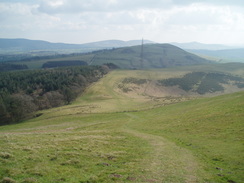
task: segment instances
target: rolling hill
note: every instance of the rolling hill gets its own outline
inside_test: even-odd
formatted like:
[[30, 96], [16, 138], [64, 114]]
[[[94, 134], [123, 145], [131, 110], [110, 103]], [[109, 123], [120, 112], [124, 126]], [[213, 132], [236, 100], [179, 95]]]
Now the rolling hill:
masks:
[[[53, 43], [45, 41], [39, 40], [17, 39], [6, 39], [0, 38], [0, 52], [1, 56], [0, 58], [0, 62], [5, 61], [9, 61], [25, 59], [29, 59], [32, 57], [53, 56], [59, 54], [82, 53], [90, 52], [96, 50], [117, 48], [134, 46], [141, 45], [141, 40], [132, 40], [128, 41], [114, 40], [108, 40], [88, 43], [80, 44]], [[212, 58], [212, 60], [223, 62], [244, 62], [243, 48], [229, 46], [216, 44], [204, 44], [196, 42], [184, 43], [176, 43], [174, 42], [170, 44], [190, 52], [191, 53], [196, 54], [208, 59]], [[154, 42], [148, 40], [144, 40], [144, 44], [154, 44]]]
[[[112, 63], [129, 70], [114, 70], [105, 75], [102, 73], [107, 73], [106, 66], [95, 66], [93, 71], [86, 68], [71, 67], [54, 69], [22, 71], [17, 72], [1, 73], [4, 79], [0, 80], [3, 90], [0, 94], [6, 94], [9, 85], [14, 98], [10, 100], [7, 106], [13, 108], [16, 115], [20, 114], [18, 110], [24, 110], [27, 102], [37, 102], [41, 104], [52, 105], [56, 108], [42, 110], [34, 113], [34, 118], [15, 124], [0, 126], [0, 182], [10, 183], [21, 182], [78, 182], [82, 183], [93, 182], [173, 182], [200, 182], [236, 183], [244, 181], [243, 170], [244, 159], [243, 154], [243, 107], [244, 103], [243, 80], [244, 75], [242, 63], [213, 64], [209, 61], [169, 44], [148, 44], [143, 47], [135, 46], [102, 50], [84, 54], [70, 55], [63, 57], [48, 59], [36, 59], [25, 61], [26, 65], [39, 68], [45, 63], [62, 64], [69, 62], [84, 61], [90, 65], [101, 65], [105, 63]], [[79, 89], [79, 85], [88, 86], [81, 83], [85, 81], [84, 75], [88, 75], [87, 81], [98, 81], [90, 85], [74, 102], [72, 92]], [[70, 105], [53, 105], [60, 99]], [[2, 111], [9, 112], [5, 105], [0, 105]], [[15, 105], [22, 101], [23, 107]], [[0, 99], [7, 100], [7, 96]], [[31, 115], [31, 111], [24, 111]], [[99, 75], [98, 68], [102, 69]], [[33, 96], [40, 101], [35, 100]]]
[[112, 63], [118, 66], [122, 69], [138, 69], [157, 68], [161, 68], [179, 66], [196, 65], [213, 63], [213, 62], [190, 53], [183, 50], [175, 46], [168, 44], [145, 44], [143, 47], [143, 55], [142, 52], [142, 46], [135, 46], [107, 49], [100, 50], [87, 53], [66, 55], [64, 56], [58, 56], [52, 57], [48, 59], [44, 57], [31, 58], [16, 62], [16, 63], [20, 63], [25, 64], [30, 68], [42, 68], [43, 64], [47, 62], [76, 60], [77, 61], [83, 61], [88, 63], [88, 65], [102, 65], [106, 63]]
[[121, 67], [121, 68], [132, 69], [155, 68], [160, 68], [177, 66], [196, 65], [209, 63], [212, 62], [187, 52], [175, 46], [168, 44], [147, 44], [143, 46], [138, 46], [126, 47], [109, 50], [98, 51], [91, 60], [89, 64], [97, 65], [101, 65], [101, 64], [110, 62], [115, 64]]
[[[118, 70], [112, 72], [87, 89], [85, 93], [70, 105], [42, 111], [42, 115], [19, 124], [0, 126], [0, 181], [5, 182], [99, 182], [173, 182], [209, 182], [230, 183], [243, 182], [243, 106], [244, 92], [235, 93], [214, 97], [195, 99], [178, 100], [172, 97], [152, 97], [146, 94], [145, 90], [141, 90], [142, 94], [125, 93], [118, 90], [118, 86], [127, 78], [135, 78], [140, 81], [138, 85], [144, 85], [147, 90], [149, 85], [145, 85], [144, 80], [160, 80], [174, 77], [175, 78], [196, 70], [208, 72], [208, 66], [171, 68], [154, 70], [126, 70], [128, 71]], [[225, 70], [215, 65], [215, 70], [224, 72]], [[232, 74], [237, 72], [229, 69]]]

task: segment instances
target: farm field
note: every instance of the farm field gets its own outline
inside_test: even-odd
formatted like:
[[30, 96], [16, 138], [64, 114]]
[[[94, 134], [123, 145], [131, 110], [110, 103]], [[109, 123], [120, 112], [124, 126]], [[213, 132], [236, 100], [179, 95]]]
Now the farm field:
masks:
[[[72, 104], [39, 112], [39, 117], [12, 125], [0, 126], [0, 181], [5, 182], [127, 182], [167, 182], [171, 183], [186, 182], [235, 182], [244, 182], [243, 169], [244, 160], [243, 151], [244, 92], [227, 87], [223, 93], [201, 95], [185, 93], [177, 88], [161, 88], [153, 81], [181, 76], [193, 71], [215, 71], [235, 74], [243, 77], [243, 71], [237, 68], [225, 67], [194, 66], [188, 67], [140, 71], [124, 70], [113, 71], [100, 80], [89, 87], [82, 96], [78, 97]], [[128, 78], [137, 82], [127, 83]]]

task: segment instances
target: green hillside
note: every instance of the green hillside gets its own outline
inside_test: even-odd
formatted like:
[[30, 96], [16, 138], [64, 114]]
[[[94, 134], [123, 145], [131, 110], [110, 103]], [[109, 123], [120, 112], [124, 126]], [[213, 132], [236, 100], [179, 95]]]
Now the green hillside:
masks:
[[212, 63], [211, 61], [204, 59], [193, 54], [187, 52], [175, 46], [168, 44], [144, 44], [142, 52], [142, 46], [135, 46], [119, 48], [115, 48], [111, 49], [95, 51], [90, 53], [66, 55], [62, 57], [58, 56], [51, 58], [45, 58], [44, 56], [42, 60], [40, 57], [24, 60], [18, 63], [26, 64], [29, 68], [41, 68], [46, 62], [55, 61], [84, 61], [91, 65], [101, 65], [105, 63], [112, 63], [117, 65], [123, 69], [136, 69], [159, 68], [164, 68], [178, 66], [198, 65]]
[[[194, 70], [206, 70], [207, 67], [186, 67], [167, 69], [141, 71], [114, 71], [104, 77], [86, 90], [86, 92], [70, 105], [41, 111], [42, 115], [34, 119], [17, 124], [0, 127], [0, 181], [5, 182], [117, 182], [168, 182], [172, 183], [185, 182], [220, 182], [224, 183], [243, 182], [244, 178], [243, 173], [243, 119], [244, 92], [240, 92], [214, 97], [196, 99], [189, 97], [152, 96], [149, 89], [145, 84], [145, 80], [159, 80], [181, 76]], [[138, 92], [123, 92], [118, 86], [127, 78], [135, 78], [138, 83], [133, 87], [139, 87]], [[238, 70], [223, 68], [216, 68], [223, 71], [227, 69], [230, 74], [238, 73]], [[147, 87], [140, 90], [140, 85]]]
[[137, 69], [146, 68], [160, 68], [178, 66], [194, 65], [203, 64], [209, 63], [210, 62], [197, 56], [189, 53], [179, 48], [169, 44], [147, 44], [143, 46], [138, 46], [119, 48], [111, 50], [102, 51], [95, 54], [93, 58], [89, 64], [98, 64], [98, 65], [109, 62], [119, 65], [122, 68], [133, 69], [133, 68]]

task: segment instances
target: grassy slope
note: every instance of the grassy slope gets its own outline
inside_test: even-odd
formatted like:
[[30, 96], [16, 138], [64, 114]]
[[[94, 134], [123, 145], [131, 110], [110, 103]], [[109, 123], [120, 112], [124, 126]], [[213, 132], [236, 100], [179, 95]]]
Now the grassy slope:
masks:
[[147, 76], [151, 78], [160, 78], [184, 74], [189, 68], [173, 74], [171, 69], [162, 71], [119, 71], [113, 72], [88, 89], [86, 93], [71, 105], [45, 111], [42, 116], [19, 124], [0, 127], [0, 180], [4, 177], [9, 177], [20, 182], [110, 182], [224, 182], [232, 181], [242, 182], [244, 178], [242, 174], [243, 170], [243, 148], [242, 144], [243, 138], [243, 107], [244, 96], [243, 92], [215, 97], [194, 100], [138, 112], [122, 112], [135, 109], [135, 105], [138, 110], [149, 108], [154, 105], [156, 101], [151, 101], [146, 97], [130, 97], [122, 95], [114, 90], [116, 84], [121, 78], [130, 76], [140, 78]]
[[160, 68], [178, 66], [186, 65], [190, 65], [205, 64], [210, 62], [203, 58], [197, 56], [193, 54], [187, 52], [179, 48], [169, 44], [144, 44], [143, 55], [143, 64], [141, 64], [141, 46], [135, 46], [119, 48], [107, 50], [103, 50], [91, 53], [76, 56], [78, 55], [72, 56], [72, 55], [62, 58], [47, 59], [41, 60], [37, 60], [22, 62], [17, 62], [20, 63], [25, 64], [31, 69], [41, 68], [44, 63], [49, 61], [76, 60], [84, 61], [91, 65], [101, 65], [105, 63], [113, 63], [124, 69], [139, 68]]
[[209, 61], [193, 54], [187, 52], [179, 48], [169, 44], [145, 44], [143, 47], [143, 63], [141, 63], [142, 56], [141, 58], [142, 50], [141, 46], [136, 46], [119, 48], [100, 52], [96, 53], [90, 64], [99, 65], [110, 62], [115, 64], [125, 69], [136, 68], [161, 68], [177, 66], [190, 65], [204, 64], [209, 63]]
[[141, 132], [162, 136], [172, 140], [177, 144], [191, 150], [197, 158], [201, 159], [206, 164], [205, 169], [217, 175], [219, 175], [221, 180], [233, 180], [237, 182], [242, 182], [244, 178], [242, 175], [243, 169], [243, 129], [243, 124], [244, 116], [243, 118], [244, 92], [226, 95], [213, 98], [196, 100], [173, 105], [164, 108], [155, 109], [149, 113], [145, 112], [138, 115], [137, 118], [148, 119], [154, 119], [149, 122], [142, 120], [141, 121], [135, 120], [135, 122], [131, 124], [130, 128], [140, 129]]

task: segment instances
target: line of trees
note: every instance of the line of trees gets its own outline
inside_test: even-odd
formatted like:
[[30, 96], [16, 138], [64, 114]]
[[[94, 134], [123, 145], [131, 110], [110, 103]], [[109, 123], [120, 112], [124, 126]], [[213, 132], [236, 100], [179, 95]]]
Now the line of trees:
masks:
[[68, 104], [78, 96], [91, 83], [96, 81], [108, 73], [109, 69], [107, 66], [78, 66], [74, 67], [66, 67], [54, 69], [36, 70], [21, 71], [9, 72], [0, 72], [0, 125], [14, 123], [29, 117], [35, 111], [63, 105]]
[[23, 64], [14, 64], [2, 62], [1, 64], [0, 62], [0, 72], [3, 72], [17, 70], [24, 70], [28, 69], [28, 66]]
[[67, 61], [50, 61], [43, 64], [42, 68], [51, 68], [60, 67], [75, 66], [88, 65], [85, 61], [69, 60]]

